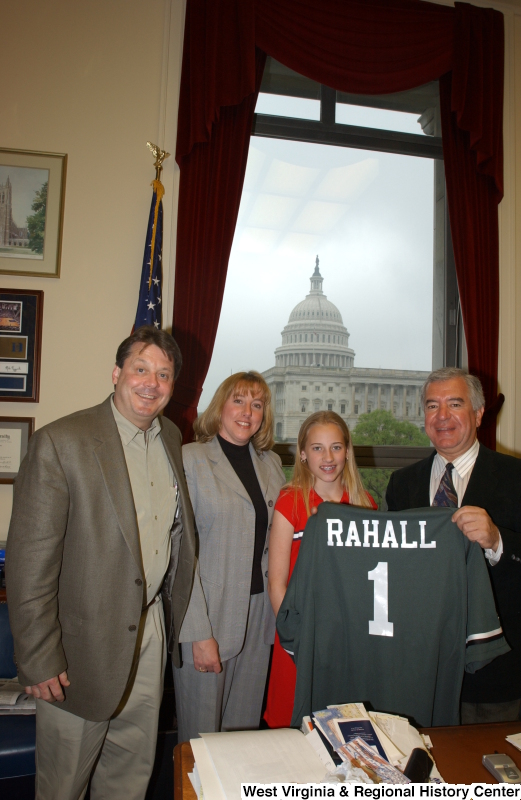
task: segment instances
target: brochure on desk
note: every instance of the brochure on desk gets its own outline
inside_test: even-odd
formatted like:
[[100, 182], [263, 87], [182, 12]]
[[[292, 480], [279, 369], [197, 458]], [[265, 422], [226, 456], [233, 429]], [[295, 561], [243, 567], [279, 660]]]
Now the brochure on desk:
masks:
[[381, 757], [386, 761], [388, 761], [387, 755], [380, 742], [373, 726], [370, 720], [357, 719], [359, 720], [335, 720], [335, 727], [337, 726], [343, 739], [343, 743], [348, 743], [356, 738], [360, 738], [364, 740], [366, 744], [376, 750]]

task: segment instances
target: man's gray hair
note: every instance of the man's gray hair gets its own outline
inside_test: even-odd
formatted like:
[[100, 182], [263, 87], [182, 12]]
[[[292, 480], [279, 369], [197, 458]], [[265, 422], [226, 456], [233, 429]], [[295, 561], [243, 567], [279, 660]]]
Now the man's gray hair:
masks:
[[429, 375], [424, 384], [421, 391], [421, 399], [422, 407], [425, 408], [426, 396], [428, 387], [433, 383], [458, 378], [463, 379], [467, 386], [473, 410], [477, 411], [485, 406], [485, 399], [482, 385], [478, 377], [471, 375], [464, 370], [454, 367], [445, 367], [434, 371]]

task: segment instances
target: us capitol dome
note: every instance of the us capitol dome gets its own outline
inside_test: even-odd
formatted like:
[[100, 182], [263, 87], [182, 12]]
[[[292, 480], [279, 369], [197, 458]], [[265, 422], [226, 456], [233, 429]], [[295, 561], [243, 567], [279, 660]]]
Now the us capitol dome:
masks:
[[339, 309], [323, 292], [323, 280], [317, 255], [315, 269], [311, 277], [309, 294], [294, 307], [282, 332], [282, 343], [275, 351], [275, 366], [262, 373], [272, 392], [275, 423], [275, 434], [278, 441], [296, 442], [299, 428], [308, 415], [319, 410], [333, 410], [344, 418], [351, 429], [355, 428], [359, 415], [379, 408], [391, 410], [397, 419], [406, 419], [422, 428], [424, 423], [420, 402], [421, 387], [429, 373], [420, 371], [364, 368], [355, 367], [355, 352], [349, 345], [350, 334], [345, 326]]

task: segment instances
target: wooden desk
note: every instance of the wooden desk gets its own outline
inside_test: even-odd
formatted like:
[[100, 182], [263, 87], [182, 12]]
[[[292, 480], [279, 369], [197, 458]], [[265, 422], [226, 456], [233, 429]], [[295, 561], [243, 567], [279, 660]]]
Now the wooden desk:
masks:
[[521, 752], [504, 740], [506, 735], [521, 732], [521, 721], [512, 722], [422, 729], [422, 732], [429, 735], [433, 743], [432, 754], [442, 777], [448, 783], [460, 783], [464, 784], [479, 783], [498, 783], [495, 779], [481, 763], [482, 755], [497, 752], [507, 754], [521, 769]]
[[[442, 777], [448, 783], [460, 784], [483, 783], [497, 783], [481, 763], [482, 755], [496, 752], [508, 754], [521, 770], [521, 752], [505, 741], [505, 735], [521, 732], [521, 721], [513, 722], [463, 726], [428, 728], [421, 730], [430, 736], [433, 744], [432, 754]], [[193, 768], [194, 760], [191, 747], [189, 742], [183, 742], [174, 748], [174, 800], [198, 800], [188, 777]]]

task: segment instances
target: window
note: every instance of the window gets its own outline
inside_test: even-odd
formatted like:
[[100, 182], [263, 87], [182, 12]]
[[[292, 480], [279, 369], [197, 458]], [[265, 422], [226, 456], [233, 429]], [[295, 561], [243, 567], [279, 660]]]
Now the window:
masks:
[[346, 406], [345, 404], [341, 404], [341, 414], [345, 414], [346, 412]]
[[302, 385], [302, 391], [307, 391], [307, 385]]
[[333, 403], [328, 403], [327, 408], [330, 411], [334, 410], [333, 409]]
[[[201, 404], [203, 410], [223, 377], [244, 364], [262, 372], [271, 384], [278, 382], [288, 389], [281, 430], [287, 442], [295, 442], [302, 407], [308, 405], [294, 390], [306, 378], [319, 394], [318, 378], [330, 394], [335, 388], [327, 383], [331, 375], [347, 398], [340, 406], [354, 413], [351, 426], [354, 433], [359, 416], [378, 407], [422, 430], [413, 394], [408, 416], [403, 397], [403, 370], [425, 372], [458, 359], [461, 335], [456, 286], [450, 271], [450, 235], [444, 203], [443, 163], [439, 127], [437, 83], [399, 94], [370, 98], [343, 94], [311, 82], [268, 57], [255, 117], [244, 188], [215, 349]], [[317, 252], [324, 284], [325, 303], [315, 305], [306, 298]], [[251, 298], [270, 313], [271, 327], [250, 317]], [[266, 270], [265, 287], [256, 280], [259, 269]], [[435, 242], [447, 243], [447, 259]], [[378, 381], [378, 370], [387, 371], [385, 380]], [[312, 348], [298, 348], [303, 341], [312, 343]], [[294, 309], [294, 326], [286, 327]], [[421, 208], [423, 215], [419, 223], [415, 215]], [[221, 351], [221, 366], [213, 368]], [[232, 294], [238, 286], [244, 295]], [[236, 336], [239, 321], [242, 333]]]
[[306, 407], [305, 404], [302, 404], [301, 409], [302, 412], [305, 412], [306, 411]]

